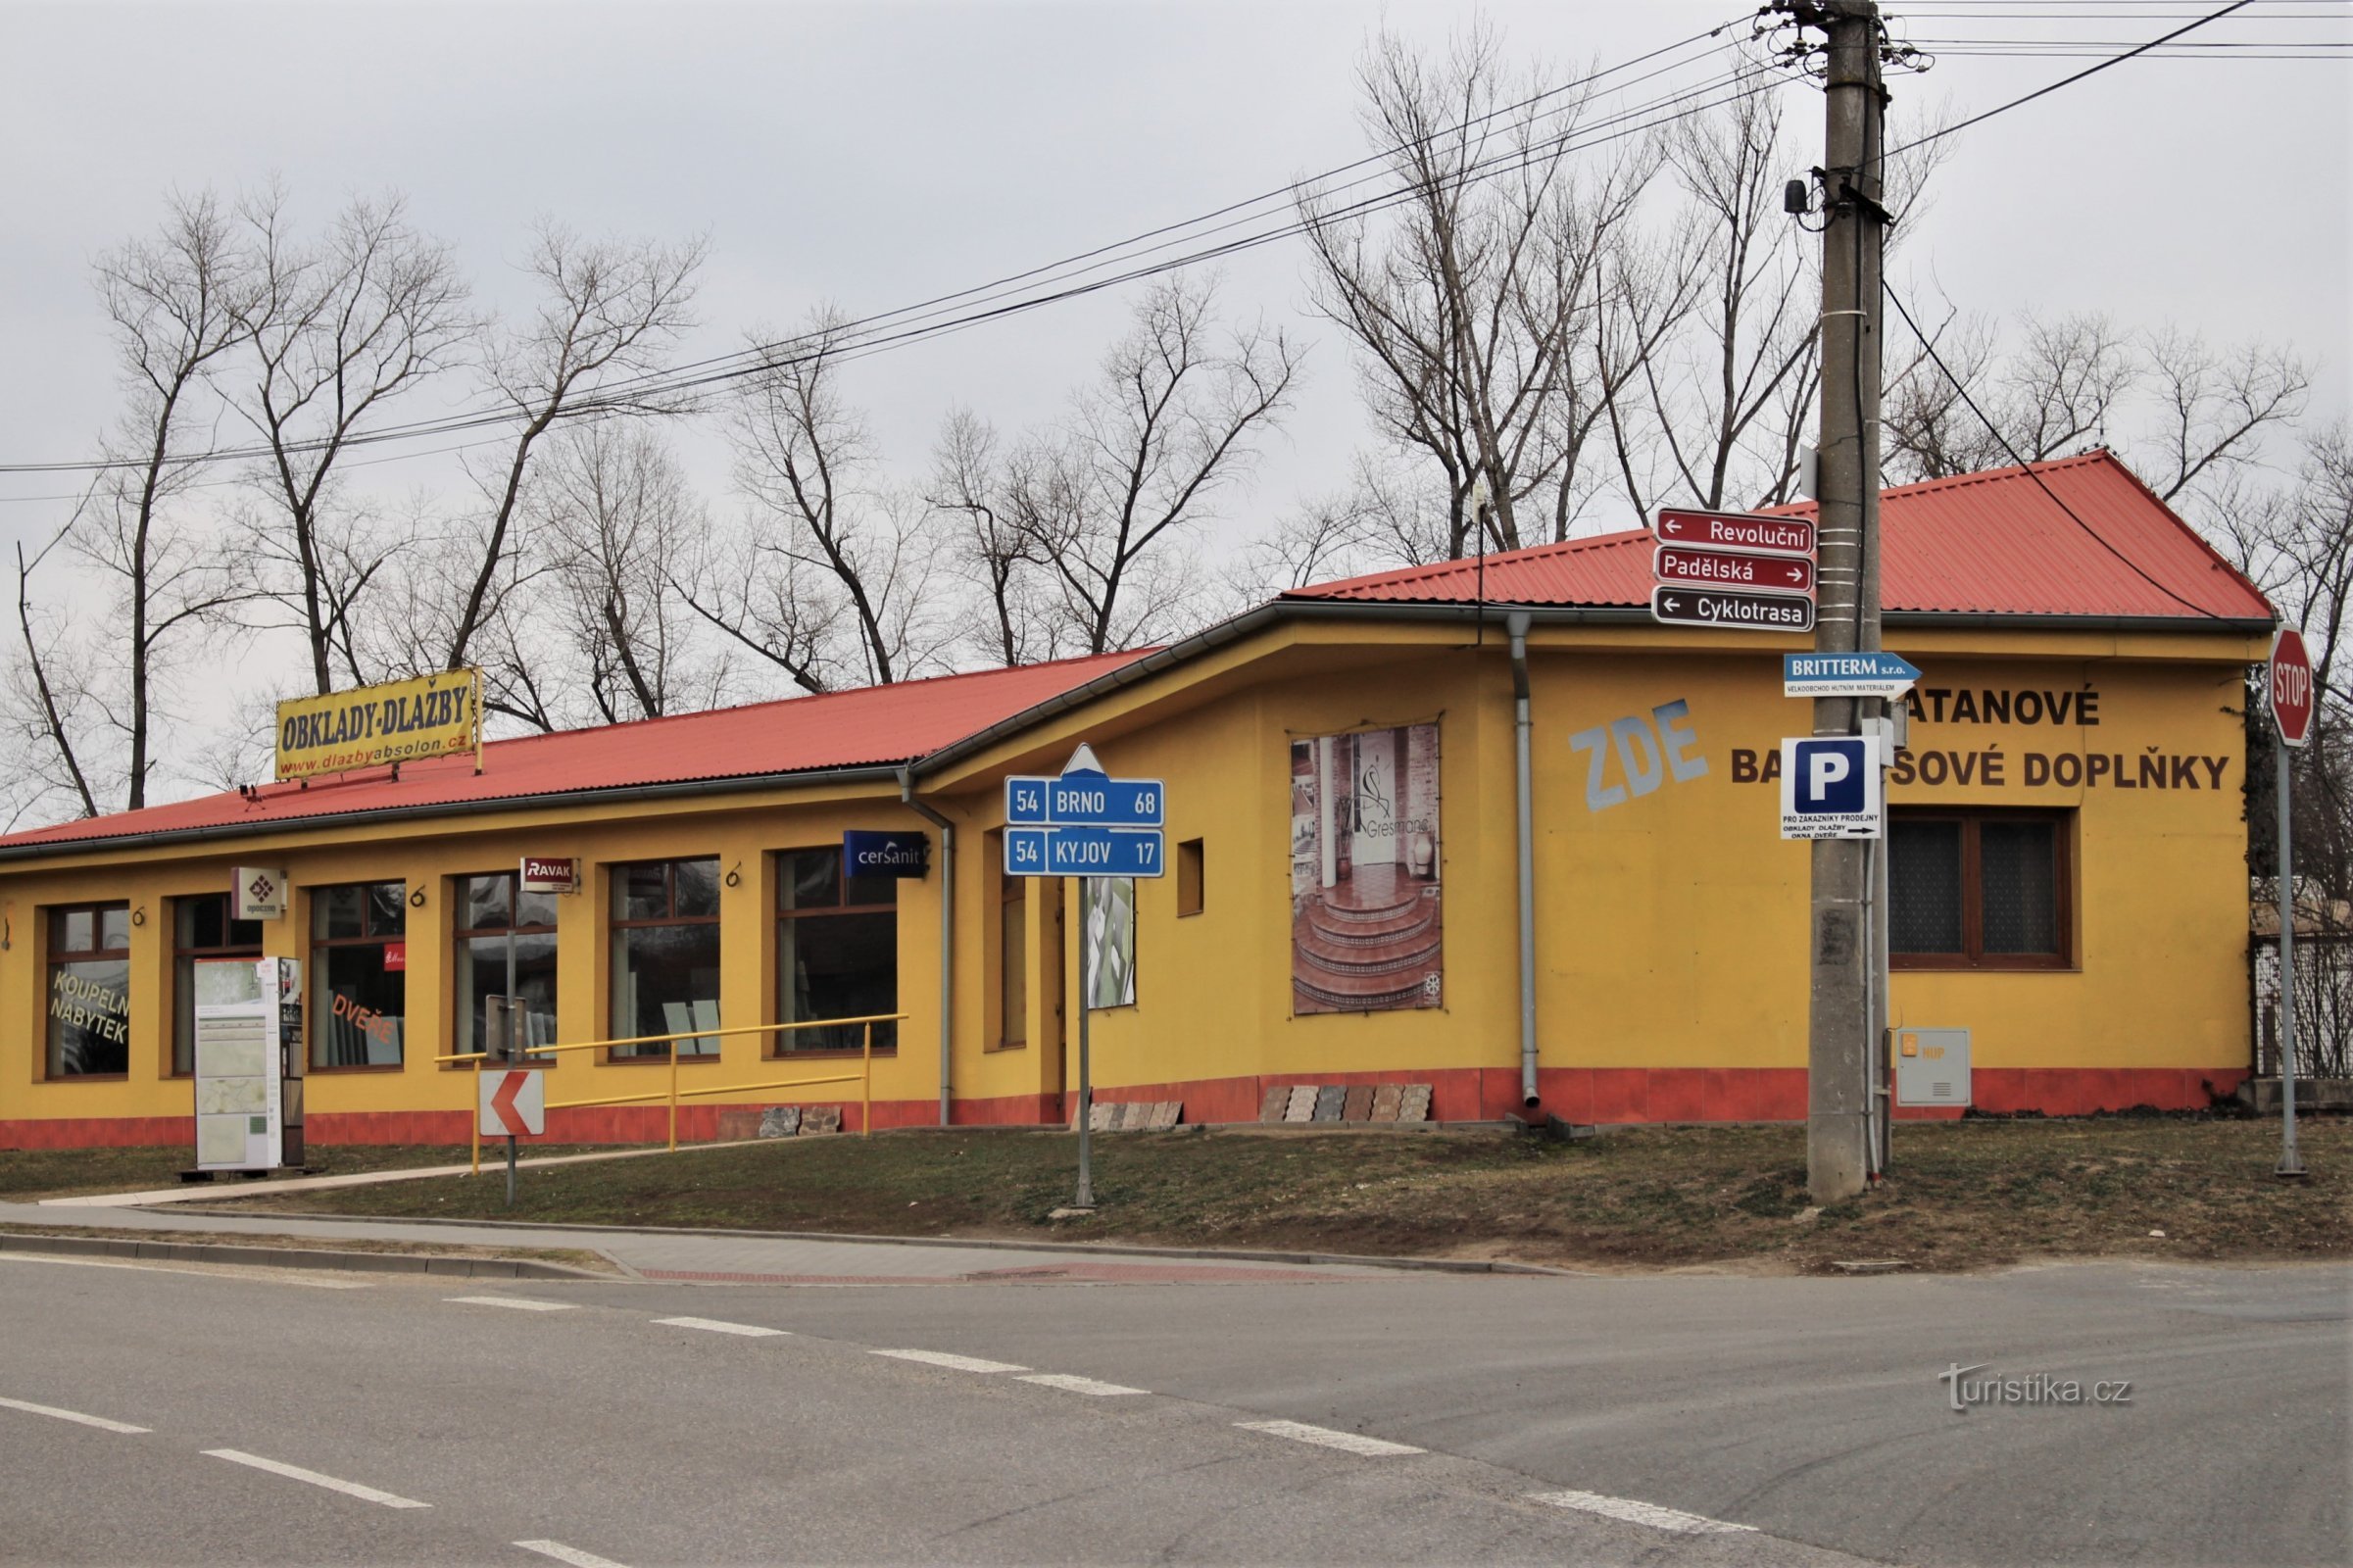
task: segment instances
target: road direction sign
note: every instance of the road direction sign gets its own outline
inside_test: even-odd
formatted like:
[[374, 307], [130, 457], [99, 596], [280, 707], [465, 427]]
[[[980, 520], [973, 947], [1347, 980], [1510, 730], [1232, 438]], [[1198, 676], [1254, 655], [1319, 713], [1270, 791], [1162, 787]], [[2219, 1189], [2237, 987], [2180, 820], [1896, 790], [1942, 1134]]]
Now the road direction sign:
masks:
[[1652, 617], [1660, 622], [1771, 632], [1810, 632], [1815, 624], [1815, 603], [1810, 597], [1742, 591], [1728, 591], [1659, 585], [1654, 587], [1651, 603]]
[[1809, 559], [1660, 544], [1654, 551], [1653, 577], [1659, 582], [1811, 594], [1815, 584], [1815, 566]]
[[1098, 771], [1081, 770], [1054, 777], [1017, 776], [1006, 779], [1006, 821], [1013, 824], [1141, 828], [1158, 828], [1164, 821], [1165, 790], [1161, 780], [1130, 778], [1112, 779]]
[[1656, 515], [1655, 532], [1661, 543], [1751, 551], [1793, 557], [1812, 557], [1816, 550], [1816, 530], [1813, 522], [1799, 518], [1670, 509], [1661, 508]]
[[539, 1135], [545, 1131], [544, 1073], [537, 1069], [486, 1070], [479, 1073], [479, 1132], [484, 1136]]
[[1163, 835], [1157, 830], [1129, 830], [1077, 826], [1010, 827], [1005, 833], [1005, 870], [1008, 875], [1060, 876], [1157, 877], [1164, 875]]
[[1851, 696], [1892, 698], [1907, 692], [1924, 673], [1899, 656], [1884, 652], [1785, 654], [1784, 658], [1785, 696], [1795, 698]]
[[1793, 737], [1783, 741], [1781, 835], [1784, 839], [1877, 839], [1884, 836], [1884, 797], [1878, 736], [1839, 737]]
[[2304, 641], [2298, 628], [2283, 626], [2277, 632], [2267, 670], [2267, 704], [2282, 744], [2292, 748], [2301, 748], [2309, 739], [2315, 709], [2314, 677]]

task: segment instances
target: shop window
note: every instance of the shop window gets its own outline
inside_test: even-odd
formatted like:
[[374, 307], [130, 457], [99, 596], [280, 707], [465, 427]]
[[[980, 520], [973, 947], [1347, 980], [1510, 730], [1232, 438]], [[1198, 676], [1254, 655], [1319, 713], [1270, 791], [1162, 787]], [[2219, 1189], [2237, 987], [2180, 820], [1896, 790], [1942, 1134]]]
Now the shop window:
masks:
[[[454, 949], [457, 1053], [507, 1054], [530, 1047], [556, 1044], [557, 951], [555, 895], [520, 891], [517, 873], [507, 872], [460, 878]], [[556, 1056], [538, 1058], [553, 1065]]]
[[[612, 958], [611, 1030], [613, 1038], [675, 1035], [680, 1059], [717, 1057], [720, 1040], [711, 1036], [685, 1036], [685, 1030], [719, 1027], [719, 866], [716, 858], [618, 864], [612, 871]], [[668, 1059], [671, 1042], [611, 1048], [613, 1060]]]
[[999, 920], [999, 956], [1000, 1003], [998, 1044], [1008, 1049], [1026, 1044], [1027, 970], [1026, 916], [1030, 878], [1001, 873]]
[[2028, 811], [1897, 810], [1891, 814], [1889, 846], [1889, 945], [1891, 965], [1912, 968], [2064, 968], [2072, 965], [2072, 868], [2068, 814]]
[[47, 1077], [65, 1078], [125, 1075], [128, 1062], [129, 911], [125, 903], [54, 907], [48, 911]]
[[[779, 1021], [797, 1023], [886, 1014], [897, 1011], [897, 878], [845, 876], [840, 848], [789, 851], [778, 856], [778, 924], [777, 947]], [[865, 1035], [864, 1024], [778, 1031], [770, 1051], [779, 1054], [815, 1050], [860, 1050]], [[872, 1024], [872, 1045], [877, 1051], [896, 1050], [896, 1022]]]
[[1204, 906], [1203, 875], [1204, 871], [1203, 840], [1198, 838], [1179, 842], [1177, 860], [1177, 912], [1180, 917], [1201, 914]]
[[313, 892], [312, 1066], [319, 1068], [401, 1066], [405, 1037], [406, 887], [395, 881], [322, 887]]
[[230, 895], [213, 894], [173, 899], [172, 1041], [172, 1075], [189, 1077], [193, 1072], [195, 991], [195, 963], [201, 959], [242, 958], [257, 959], [263, 956], [261, 921], [232, 919]]

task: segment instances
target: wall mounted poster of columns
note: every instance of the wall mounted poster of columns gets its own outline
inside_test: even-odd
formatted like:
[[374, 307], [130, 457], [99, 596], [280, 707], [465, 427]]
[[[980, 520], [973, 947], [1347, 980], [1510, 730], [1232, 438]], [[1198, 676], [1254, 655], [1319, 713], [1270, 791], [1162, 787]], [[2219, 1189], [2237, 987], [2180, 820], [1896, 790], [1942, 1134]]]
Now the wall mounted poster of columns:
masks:
[[1087, 1005], [1093, 1010], [1136, 1004], [1136, 934], [1135, 878], [1094, 877], [1086, 879], [1088, 898], [1084, 917], [1084, 946]]
[[1443, 974], [1438, 725], [1426, 723], [1291, 740], [1291, 778], [1294, 1011], [1299, 1014], [1438, 1007], [1443, 998]]

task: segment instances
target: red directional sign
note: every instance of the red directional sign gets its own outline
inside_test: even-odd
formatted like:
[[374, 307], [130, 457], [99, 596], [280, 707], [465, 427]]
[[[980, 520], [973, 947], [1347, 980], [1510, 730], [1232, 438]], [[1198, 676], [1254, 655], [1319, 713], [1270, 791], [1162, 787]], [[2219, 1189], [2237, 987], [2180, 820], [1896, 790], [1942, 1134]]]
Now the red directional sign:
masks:
[[1655, 534], [1662, 543], [1759, 552], [1784, 556], [1812, 557], [1816, 550], [1816, 526], [1805, 519], [1661, 508], [1656, 515]]
[[2270, 710], [2283, 745], [2299, 749], [2309, 739], [2315, 709], [2314, 677], [2304, 640], [2296, 627], [2281, 627], [2276, 635], [2267, 672], [2267, 697]]
[[1814, 564], [1807, 559], [1662, 545], [1654, 551], [1653, 578], [1660, 583], [1679, 583], [1811, 594], [1815, 584]]
[[479, 1131], [486, 1136], [537, 1135], [544, 1132], [545, 1112], [543, 1074], [537, 1070], [483, 1071], [480, 1076]]

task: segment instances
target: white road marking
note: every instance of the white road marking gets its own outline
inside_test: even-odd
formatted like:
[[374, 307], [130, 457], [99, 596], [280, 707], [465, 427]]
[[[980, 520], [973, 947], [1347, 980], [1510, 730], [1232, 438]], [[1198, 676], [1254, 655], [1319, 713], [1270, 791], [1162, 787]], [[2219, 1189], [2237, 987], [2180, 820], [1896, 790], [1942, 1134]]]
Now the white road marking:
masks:
[[767, 1337], [788, 1336], [790, 1331], [760, 1326], [742, 1324], [692, 1316], [678, 1316], [654, 1320], [659, 1324], [751, 1337]]
[[1286, 1420], [1235, 1423], [1239, 1428], [1371, 1457], [1424, 1453], [1423, 1448], [1361, 1435]]
[[1756, 1527], [1723, 1521], [1636, 1500], [1575, 1491], [1530, 1494], [1531, 1500], [1561, 1508], [1585, 1511], [1671, 1532], [1686, 1534], [1715, 1534], [1753, 1533]]
[[908, 1348], [886, 1348], [870, 1350], [874, 1354], [974, 1373], [1020, 1373], [1029, 1371], [1025, 1366], [945, 1352]]
[[389, 1507], [405, 1509], [427, 1508], [430, 1504], [314, 1471], [230, 1448], [203, 1450], [206, 1455], [221, 1458]]
[[0, 1262], [30, 1263], [172, 1273], [214, 1279], [249, 1278], [265, 1282], [333, 1290], [357, 1290], [369, 1288], [368, 1282], [320, 1279], [295, 1278], [277, 1265], [257, 1266], [244, 1264], [223, 1264], [219, 1267], [239, 1269], [242, 1274], [229, 1274], [215, 1270], [164, 1264], [5, 1252], [0, 1252]]
[[0, 1406], [21, 1411], [69, 1421], [119, 1434], [147, 1434], [151, 1429], [56, 1407], [0, 1396]]
[[624, 1568], [624, 1564], [550, 1540], [516, 1541], [514, 1545], [570, 1565], [574, 1568]]
[[1077, 1375], [1037, 1373], [1021, 1376], [1018, 1381], [1077, 1394], [1101, 1396], [1143, 1395], [1150, 1391], [1096, 1380]]
[[443, 1298], [448, 1302], [458, 1304], [472, 1304], [531, 1311], [549, 1312], [575, 1309], [575, 1303], [554, 1302], [515, 1297], [479, 1296]]

